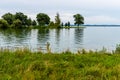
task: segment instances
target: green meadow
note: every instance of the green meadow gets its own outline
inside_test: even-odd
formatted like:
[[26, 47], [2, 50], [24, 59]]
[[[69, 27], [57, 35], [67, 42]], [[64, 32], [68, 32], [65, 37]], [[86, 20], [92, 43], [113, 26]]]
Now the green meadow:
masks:
[[106, 52], [106, 50], [104, 49], [100, 51], [85, 51], [84, 49], [75, 53], [69, 52], [71, 51], [67, 51], [59, 53], [54, 53], [47, 51], [49, 52], [44, 53], [39, 51], [37, 52], [33, 52], [27, 49], [22, 50], [10, 51], [6, 49], [4, 50], [1, 49], [0, 52], [0, 80], [119, 80], [120, 78], [120, 53], [119, 49], [120, 51], [119, 45], [114, 52]]

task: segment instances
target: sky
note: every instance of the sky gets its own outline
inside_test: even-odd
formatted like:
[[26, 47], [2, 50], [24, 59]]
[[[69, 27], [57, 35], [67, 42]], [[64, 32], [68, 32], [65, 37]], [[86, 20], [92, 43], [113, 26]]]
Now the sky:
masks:
[[92, 24], [96, 25], [101, 24], [103, 25], [108, 24], [120, 24], [120, 0], [1, 0], [0, 3], [0, 16], [2, 16], [4, 14], [9, 12], [15, 14], [17, 12], [22, 12], [27, 15], [33, 19], [35, 19], [37, 14], [40, 13], [45, 13], [49, 15], [51, 19], [51, 21], [54, 21], [54, 16], [55, 18], [57, 11], [60, 15], [60, 19], [61, 17], [62, 22], [65, 22], [63, 23], [70, 21], [72, 25], [74, 22], [74, 20], [73, 15], [78, 13], [82, 15], [85, 19], [85, 24]]

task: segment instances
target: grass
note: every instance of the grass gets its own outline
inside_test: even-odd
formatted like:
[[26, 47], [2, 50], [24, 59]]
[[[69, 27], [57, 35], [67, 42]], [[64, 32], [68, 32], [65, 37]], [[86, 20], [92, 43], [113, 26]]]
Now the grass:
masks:
[[118, 49], [117, 54], [116, 53], [115, 55], [116, 51], [114, 51], [114, 54], [109, 53], [104, 50], [102, 51], [88, 51], [82, 50], [75, 54], [69, 51], [58, 53], [51, 53], [33, 52], [27, 49], [22, 50], [10, 51], [6, 49], [4, 50], [0, 50], [0, 80], [119, 80], [120, 78], [120, 55], [118, 51], [119, 51], [119, 45], [116, 50]]

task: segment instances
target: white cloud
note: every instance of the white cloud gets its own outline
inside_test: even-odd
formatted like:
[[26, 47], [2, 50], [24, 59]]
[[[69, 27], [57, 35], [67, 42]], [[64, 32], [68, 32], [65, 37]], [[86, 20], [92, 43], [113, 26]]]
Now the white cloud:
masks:
[[54, 17], [56, 14], [56, 12], [59, 12], [62, 20], [63, 22], [70, 21], [73, 23], [73, 14], [79, 13], [85, 16], [85, 23], [88, 24], [106, 24], [112, 23], [113, 24], [120, 24], [119, 22], [120, 14], [119, 16], [120, 10], [120, 0], [11, 0], [13, 1], [7, 0], [2, 0], [0, 3], [0, 16], [5, 13], [8, 12], [14, 13], [19, 11], [29, 15], [33, 18], [35, 19], [36, 14], [40, 12], [42, 12], [47, 13], [54, 21]]

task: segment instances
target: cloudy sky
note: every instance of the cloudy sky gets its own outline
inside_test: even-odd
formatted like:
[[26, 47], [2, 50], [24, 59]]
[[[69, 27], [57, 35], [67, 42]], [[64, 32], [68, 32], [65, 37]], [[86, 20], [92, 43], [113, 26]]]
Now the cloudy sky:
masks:
[[74, 22], [73, 17], [74, 14], [79, 13], [85, 17], [85, 24], [120, 24], [120, 0], [1, 0], [0, 3], [0, 16], [1, 16], [6, 13], [9, 12], [13, 13], [18, 12], [22, 12], [27, 15], [33, 19], [35, 19], [37, 13], [45, 13], [49, 15], [52, 19], [53, 21], [54, 19], [54, 17], [58, 11], [63, 22], [71, 21], [69, 22], [73, 23]]

